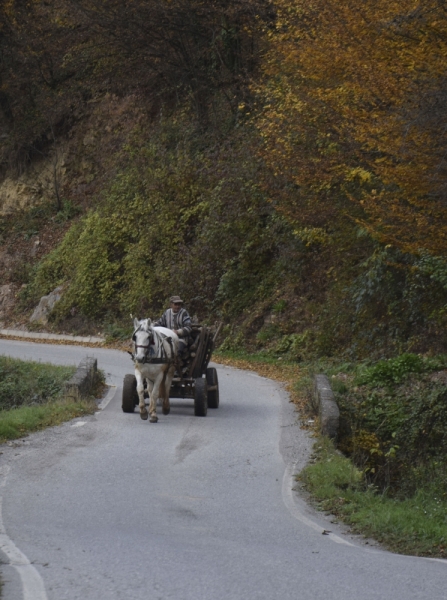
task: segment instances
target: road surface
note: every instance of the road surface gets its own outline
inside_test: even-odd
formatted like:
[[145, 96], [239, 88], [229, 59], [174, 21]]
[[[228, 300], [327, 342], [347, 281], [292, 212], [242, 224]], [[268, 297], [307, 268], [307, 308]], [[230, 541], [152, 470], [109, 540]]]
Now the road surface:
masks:
[[439, 600], [447, 598], [447, 562], [399, 556], [365, 544], [307, 506], [293, 489], [293, 474], [304, 465], [313, 442], [299, 426], [296, 414], [280, 385], [249, 372], [218, 366], [221, 406], [203, 418], [193, 417], [192, 400], [173, 400], [170, 416], [160, 414], [157, 425], [141, 421], [138, 414], [123, 414], [120, 407], [123, 375], [133, 370], [129, 355], [116, 351], [0, 340], [0, 354], [61, 364], [77, 364], [86, 356], [96, 356], [111, 388], [98, 413], [27, 437], [0, 449], [0, 494], [1, 498], [0, 551], [4, 600]]

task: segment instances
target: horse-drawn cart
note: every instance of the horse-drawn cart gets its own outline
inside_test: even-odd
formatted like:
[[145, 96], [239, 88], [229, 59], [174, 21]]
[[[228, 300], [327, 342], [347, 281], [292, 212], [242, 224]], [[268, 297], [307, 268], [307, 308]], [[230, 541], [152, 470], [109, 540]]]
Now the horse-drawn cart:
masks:
[[[208, 366], [214, 349], [215, 341], [221, 325], [216, 329], [201, 325], [193, 325], [191, 334], [192, 342], [183, 358], [183, 364], [178, 366], [174, 374], [169, 392], [169, 398], [192, 398], [194, 402], [194, 416], [207, 416], [207, 408], [219, 408], [219, 386], [216, 368]], [[124, 379], [122, 397], [122, 411], [128, 413], [134, 412], [135, 407], [139, 402], [136, 377], [132, 374], [127, 374]], [[148, 396], [147, 391], [144, 396]]]

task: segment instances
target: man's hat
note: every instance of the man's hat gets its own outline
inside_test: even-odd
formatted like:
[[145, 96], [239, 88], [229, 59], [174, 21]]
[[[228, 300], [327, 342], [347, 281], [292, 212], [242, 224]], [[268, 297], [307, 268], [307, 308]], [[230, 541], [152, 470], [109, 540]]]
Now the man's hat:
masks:
[[178, 296], [172, 296], [170, 299], [170, 303], [182, 303], [183, 305], [183, 300]]

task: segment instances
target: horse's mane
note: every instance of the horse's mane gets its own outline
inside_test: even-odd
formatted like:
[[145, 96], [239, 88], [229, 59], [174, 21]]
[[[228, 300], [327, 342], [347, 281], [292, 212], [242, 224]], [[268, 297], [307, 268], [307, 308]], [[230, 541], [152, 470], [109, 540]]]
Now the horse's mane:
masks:
[[152, 320], [149, 318], [142, 320], [143, 326], [143, 328], [146, 330], [144, 331], [149, 331], [152, 327]]
[[153, 328], [152, 324], [152, 320], [149, 318], [148, 318], [140, 320], [136, 319], [134, 321], [134, 330], [133, 335], [135, 335], [137, 331], [142, 330], [147, 332], [148, 333]]

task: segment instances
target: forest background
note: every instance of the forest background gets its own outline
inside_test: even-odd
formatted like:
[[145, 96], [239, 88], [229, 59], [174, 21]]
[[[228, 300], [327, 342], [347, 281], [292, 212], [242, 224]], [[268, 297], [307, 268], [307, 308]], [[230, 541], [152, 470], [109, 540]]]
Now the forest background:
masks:
[[336, 355], [350, 359], [388, 357], [402, 352], [433, 353], [445, 351], [447, 267], [446, 163], [447, 141], [447, 7], [444, 0], [274, 0], [2, 0], [0, 16], [0, 286], [3, 323], [25, 324], [41, 297], [62, 285], [62, 296], [52, 313], [49, 326], [61, 331], [118, 333], [130, 325], [129, 315], [159, 316], [171, 294], [182, 294], [191, 313], [208, 322], [224, 320], [223, 348], [261, 350], [297, 360]]

